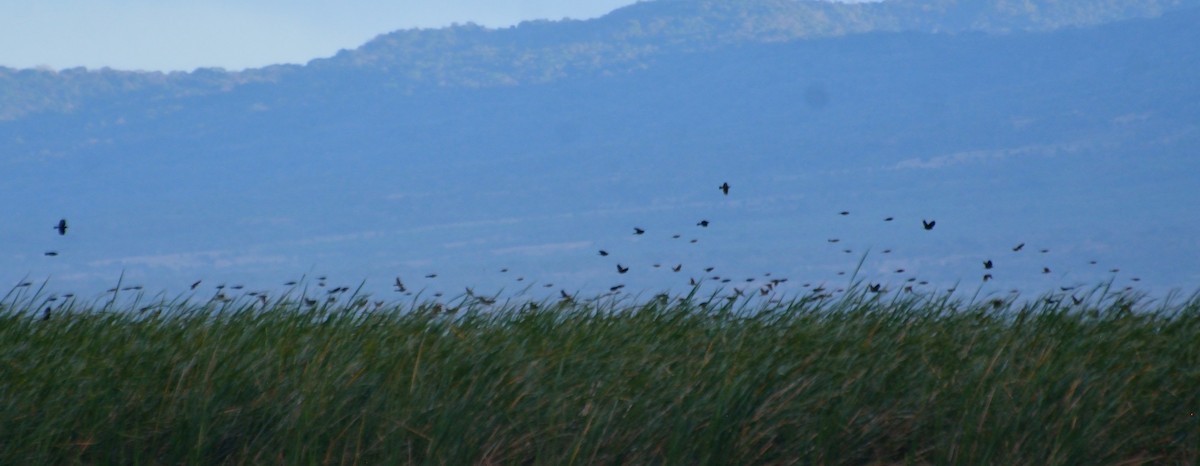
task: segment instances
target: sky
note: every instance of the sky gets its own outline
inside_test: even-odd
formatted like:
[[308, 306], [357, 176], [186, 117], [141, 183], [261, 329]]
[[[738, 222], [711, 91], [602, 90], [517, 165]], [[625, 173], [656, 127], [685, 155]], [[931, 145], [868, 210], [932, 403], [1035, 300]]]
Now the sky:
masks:
[[404, 28], [433, 28], [469, 22], [498, 28], [533, 19], [594, 18], [635, 2], [631, 0], [253, 0], [52, 0], [33, 2], [6, 0], [0, 15], [0, 66], [19, 68], [47, 67], [57, 69], [77, 67], [156, 71], [191, 70], [200, 67], [219, 67], [236, 70], [281, 63], [304, 63], [312, 59], [330, 56], [342, 49], [352, 49], [380, 34]]

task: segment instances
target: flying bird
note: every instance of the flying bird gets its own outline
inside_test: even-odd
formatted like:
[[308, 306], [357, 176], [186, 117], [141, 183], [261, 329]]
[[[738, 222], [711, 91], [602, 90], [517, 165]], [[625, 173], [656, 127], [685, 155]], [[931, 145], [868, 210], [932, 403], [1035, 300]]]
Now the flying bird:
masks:
[[838, 213], [840, 214], [839, 215], [845, 216], [849, 215], [850, 212], [848, 211], [842, 211]]
[[425, 278], [436, 278], [437, 276], [437, 274], [436, 273], [426, 274]]
[[397, 292], [401, 292], [402, 293], [407, 291], [407, 290], [400, 277], [396, 277], [394, 284], [395, 287]]
[[991, 274], [985, 274], [983, 277], [983, 281], [985, 282], [990, 280], [994, 278], [993, 277]]
[[992, 269], [993, 267], [993, 262], [989, 259], [990, 260], [985, 260], [983, 263], [985, 269]]
[[1014, 252], [1018, 252], [1022, 250], [1025, 245], [1025, 243], [1020, 243], [1012, 248], [1012, 249]]
[[624, 267], [619, 264], [616, 265], [618, 273], [623, 274], [629, 271], [629, 267]]
[[45, 256], [54, 257], [59, 255], [59, 253], [55, 251], [48, 251], [44, 253]]
[[728, 195], [730, 187], [728, 183], [727, 182], [723, 182], [723, 183], [719, 188], [723, 193], [724, 195]]
[[680, 264], [677, 265], [671, 268], [675, 272], [680, 272], [681, 270], [682, 265]]
[[1051, 271], [1050, 268], [1046, 267], [1043, 267], [1042, 273], [1044, 274], [1048, 274], [1052, 272]]
[[634, 234], [637, 235], [641, 235], [645, 233], [645, 230], [641, 228], [637, 227], [635, 227], [634, 230]]
[[883, 220], [886, 222], [890, 222], [894, 220], [894, 217], [887, 217]]
[[602, 256], [608, 256], [609, 254], [607, 251], [603, 250], [599, 250], [599, 255]]
[[706, 227], [709, 225], [709, 221], [707, 220], [702, 220], [696, 224], [701, 227]]
[[65, 218], [60, 220], [54, 228], [61, 235], [59, 236], [65, 235], [68, 228], [67, 222]]
[[935, 227], [936, 221], [927, 221], [923, 219], [922, 221], [924, 229], [927, 230], [931, 230]]
[[197, 281], [192, 284], [191, 284], [190, 288], [191, 290], [195, 290], [202, 282], [202, 280], [197, 280]]

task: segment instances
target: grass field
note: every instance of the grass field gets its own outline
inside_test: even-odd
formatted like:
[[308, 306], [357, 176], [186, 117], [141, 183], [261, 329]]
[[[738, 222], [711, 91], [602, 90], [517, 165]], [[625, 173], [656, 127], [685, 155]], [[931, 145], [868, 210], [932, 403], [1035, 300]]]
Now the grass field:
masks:
[[295, 298], [88, 304], [15, 292], [0, 303], [0, 464], [876, 464], [1011, 464], [1068, 465], [1197, 464], [1200, 449], [1200, 296], [1155, 301], [1097, 288], [1078, 305], [1072, 299], [978, 300], [854, 289], [835, 299], [796, 298], [778, 302], [664, 296], [495, 303], [467, 296], [446, 302], [377, 303], [352, 296], [332, 302]]

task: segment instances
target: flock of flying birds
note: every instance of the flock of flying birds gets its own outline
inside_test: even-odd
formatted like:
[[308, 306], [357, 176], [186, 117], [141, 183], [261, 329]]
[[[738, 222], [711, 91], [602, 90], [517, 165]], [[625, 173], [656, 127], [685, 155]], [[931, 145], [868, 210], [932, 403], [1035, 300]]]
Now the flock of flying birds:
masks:
[[[754, 295], [769, 296], [781, 285], [788, 282], [789, 278], [773, 277], [768, 272], [762, 277], [752, 277], [733, 285], [734, 279], [713, 274], [716, 268], [709, 266], [703, 268], [704, 274], [701, 278], [689, 277], [688, 285], [694, 288], [709, 280], [723, 284], [731, 284], [732, 294], [726, 297], [732, 300], [741, 297]], [[802, 287], [809, 290], [811, 297], [822, 299], [833, 297], [835, 293], [844, 292], [844, 288], [829, 289], [822, 283], [804, 283]], [[318, 276], [316, 285], [327, 293], [327, 301], [335, 301], [339, 296], [352, 290], [348, 286], [327, 287], [327, 276]], [[632, 268], [605, 249], [598, 249], [598, 256], [611, 259], [619, 276], [628, 273]], [[245, 286], [218, 284], [213, 300], [232, 301], [225, 290], [242, 290]], [[983, 283], [994, 279], [993, 272], [997, 262], [989, 258], [982, 261], [981, 275]], [[477, 295], [469, 286], [464, 295], [484, 304], [494, 303], [498, 296]], [[915, 277], [904, 278], [902, 292], [913, 292], [915, 286], [929, 285], [927, 281], [919, 280]], [[409, 296], [414, 294], [399, 276], [393, 282], [393, 291]], [[889, 293], [883, 283], [873, 283], [867, 282], [866, 290], [873, 293]], [[64, 218], [52, 227], [61, 236], [66, 236], [69, 222]], [[683, 270], [684, 264], [665, 265], [656, 262], [652, 268], [666, 268], [677, 274]], [[106, 291], [113, 293], [120, 291], [141, 291], [141, 286], [117, 286]], [[937, 224], [935, 220], [922, 219], [922, 228], [926, 231], [933, 230]], [[609, 287], [607, 296], [619, 293], [627, 286], [622, 283]], [[267, 292], [251, 292], [246, 294], [267, 303]], [[729, 196], [731, 186], [726, 181], [718, 187], [723, 196]], [[707, 229], [713, 223], [706, 219], [700, 219], [694, 226]], [[631, 233], [636, 236], [646, 235], [647, 230], [639, 226], [634, 226]], [[572, 300], [576, 297], [564, 289], [559, 292], [563, 300]], [[1022, 242], [1012, 247], [1011, 252], [1018, 253], [1025, 249], [1026, 244]], [[1060, 286], [1063, 293], [1073, 292], [1076, 286]], [[202, 280], [197, 280], [189, 286], [194, 291], [200, 287]], [[298, 287], [299, 281], [287, 281], [283, 286]], [[49, 257], [57, 257], [59, 252], [51, 250], [43, 254]], [[1052, 274], [1050, 267], [1041, 267], [1041, 274]], [[425, 274], [424, 279], [435, 279], [438, 275], [434, 273]], [[894, 274], [906, 274], [905, 268], [896, 268]], [[1070, 298], [1077, 304], [1082, 303], [1081, 299], [1072, 294]], [[305, 301], [313, 306], [319, 301], [305, 297]], [[828, 238], [828, 243], [835, 244], [841, 241], [837, 238]], [[682, 240], [682, 234], [673, 234], [671, 239]], [[890, 216], [883, 219], [884, 222], [892, 222], [896, 219]], [[554, 288], [554, 283], [545, 283], [543, 288]], [[441, 298], [444, 293], [434, 292], [432, 297]], [[22, 282], [17, 287], [28, 287], [32, 283]], [[1050, 249], [1040, 248], [1039, 253], [1048, 254]], [[843, 210], [838, 215], [849, 216], [851, 212]], [[501, 268], [500, 273], [509, 273], [509, 268]], [[891, 249], [884, 249], [882, 254], [891, 254]], [[693, 238], [687, 241], [696, 244], [699, 239]], [[1116, 274], [1120, 269], [1113, 268], [1109, 271]], [[376, 307], [382, 306], [383, 301], [376, 301]], [[853, 253], [851, 249], [843, 249], [844, 253]], [[64, 298], [71, 298], [73, 294], [63, 294]], [[1097, 261], [1091, 260], [1090, 265], [1097, 266]], [[946, 292], [952, 293], [956, 290], [950, 287]], [[45, 313], [47, 319], [50, 310], [49, 306]], [[518, 277], [516, 281], [523, 281], [525, 277]], [[837, 275], [846, 275], [844, 271]], [[1135, 277], [1132, 281], [1140, 281]]]

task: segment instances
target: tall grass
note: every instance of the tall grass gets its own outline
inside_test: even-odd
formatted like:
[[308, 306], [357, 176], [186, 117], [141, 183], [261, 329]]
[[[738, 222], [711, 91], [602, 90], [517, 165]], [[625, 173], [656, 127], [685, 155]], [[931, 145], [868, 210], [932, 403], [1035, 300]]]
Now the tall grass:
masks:
[[330, 303], [302, 299], [161, 300], [116, 306], [45, 300], [34, 292], [10, 294], [0, 306], [0, 464], [1171, 464], [1196, 464], [1200, 450], [1200, 297], [1153, 304], [1134, 295], [1097, 293], [1081, 304], [1056, 299], [963, 301], [945, 296], [873, 293], [857, 288], [838, 298], [801, 297], [781, 302], [666, 297], [499, 303], [466, 296], [455, 301], [376, 305], [356, 296]]

